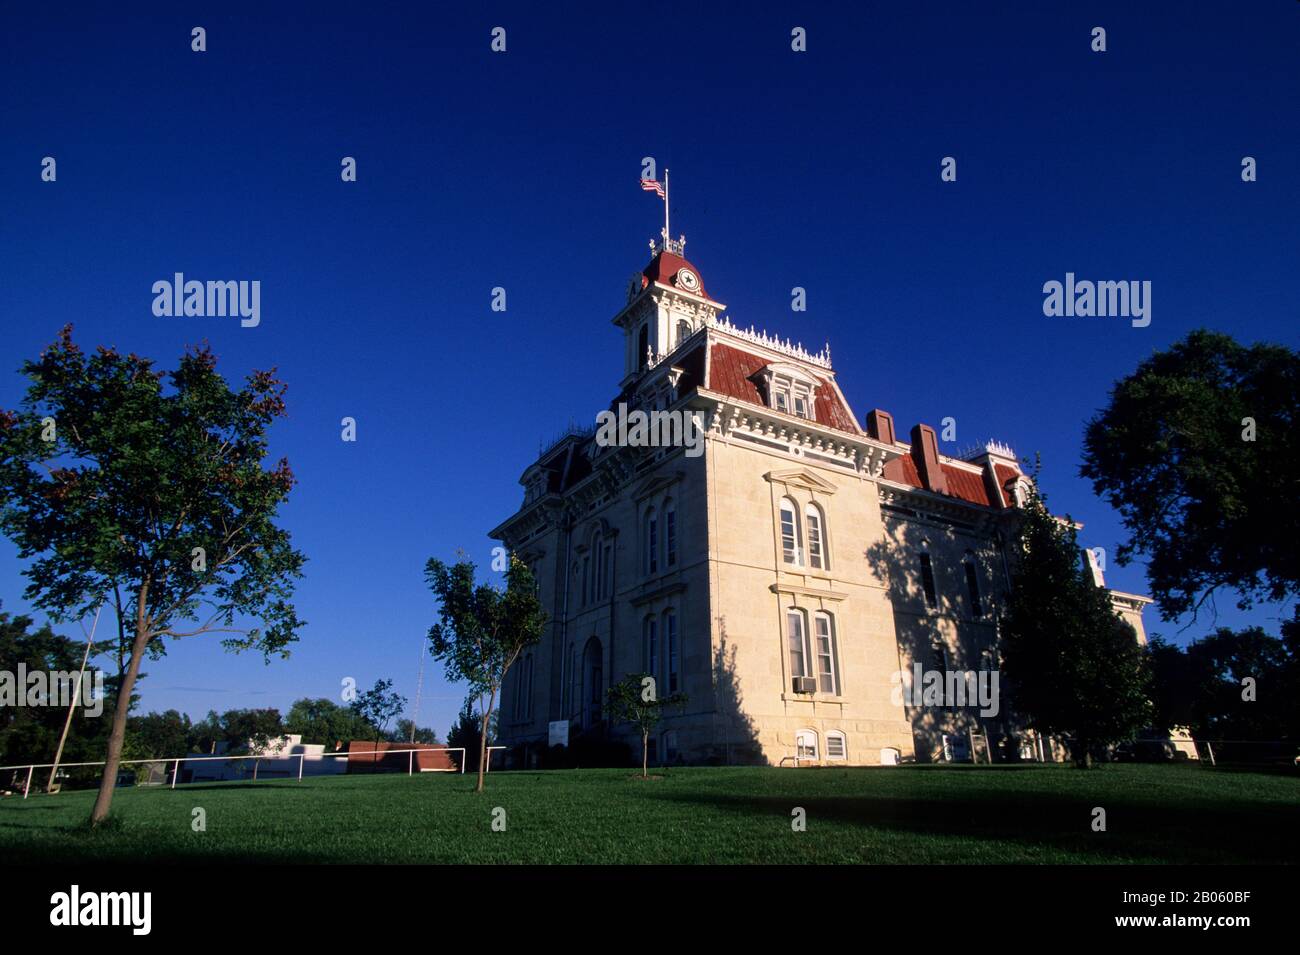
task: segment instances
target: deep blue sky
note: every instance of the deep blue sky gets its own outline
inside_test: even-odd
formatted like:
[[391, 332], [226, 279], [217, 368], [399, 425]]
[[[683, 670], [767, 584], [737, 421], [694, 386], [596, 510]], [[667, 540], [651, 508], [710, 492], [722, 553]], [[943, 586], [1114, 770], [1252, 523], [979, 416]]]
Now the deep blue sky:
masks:
[[[141, 684], [144, 709], [281, 706], [300, 696], [337, 696], [341, 679], [391, 677], [409, 697], [434, 604], [421, 579], [427, 557], [491, 559], [486, 532], [521, 503], [518, 478], [545, 436], [605, 405], [622, 373], [622, 337], [609, 323], [663, 218], [660, 202], [636, 187], [643, 155], [673, 169], [673, 230], [688, 235], [688, 255], [735, 321], [832, 348], [841, 386], [859, 415], [883, 406], [901, 428], [955, 416], [959, 446], [991, 435], [1043, 460], [1051, 504], [1085, 522], [1082, 542], [1114, 549], [1120, 527], [1077, 474], [1082, 423], [1143, 357], [1203, 325], [1249, 340], [1297, 341], [1296, 261], [1300, 246], [1300, 2], [1227, 3], [844, 4], [795, 13], [787, 5], [737, 5], [726, 15], [706, 4], [549, 5], [311, 4], [6, 5], [0, 22], [0, 407], [15, 407], [23, 389], [16, 368], [72, 321], [82, 345], [113, 344], [172, 365], [185, 344], [208, 338], [229, 378], [274, 364], [289, 385], [289, 417], [273, 431], [273, 454], [288, 456], [301, 482], [282, 518], [310, 559], [297, 603], [308, 624], [290, 661], [223, 654], [216, 637], [177, 643]], [[150, 285], [179, 271], [195, 279], [261, 279], [262, 325], [244, 330], [234, 319], [154, 318]], [[1070, 270], [1081, 278], [1151, 280], [1154, 321], [1044, 318], [1041, 286]], [[445, 732], [463, 695], [429, 660], [420, 722]], [[8, 541], [0, 543], [0, 597], [8, 611], [23, 611], [21, 567]], [[1141, 568], [1110, 567], [1111, 585], [1144, 593]], [[207, 27], [208, 53], [190, 52], [190, 27]], [[342, 416], [359, 420], [359, 442], [339, 441]], [[342, 156], [358, 158], [359, 182], [340, 182]], [[941, 157], [958, 158], [958, 182], [940, 183]], [[489, 30], [507, 28], [508, 53], [489, 52]], [[1259, 182], [1240, 182], [1241, 157], [1258, 159]], [[809, 52], [789, 51], [794, 25], [807, 27]], [[1108, 29], [1108, 53], [1090, 52], [1090, 29]], [[790, 312], [793, 285], [808, 289], [808, 312]], [[58, 159], [58, 183], [38, 179], [45, 155]], [[508, 312], [489, 310], [492, 287], [507, 288]], [[1269, 621], [1278, 608], [1220, 619]]]

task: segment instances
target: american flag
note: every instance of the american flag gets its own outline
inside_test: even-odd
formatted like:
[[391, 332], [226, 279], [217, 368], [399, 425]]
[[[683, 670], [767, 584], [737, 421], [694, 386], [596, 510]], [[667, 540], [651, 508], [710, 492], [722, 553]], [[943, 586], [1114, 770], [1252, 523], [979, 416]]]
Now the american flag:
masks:
[[655, 179], [640, 179], [641, 186], [644, 191], [652, 191], [657, 193], [660, 198], [665, 198], [665, 191], [663, 185]]

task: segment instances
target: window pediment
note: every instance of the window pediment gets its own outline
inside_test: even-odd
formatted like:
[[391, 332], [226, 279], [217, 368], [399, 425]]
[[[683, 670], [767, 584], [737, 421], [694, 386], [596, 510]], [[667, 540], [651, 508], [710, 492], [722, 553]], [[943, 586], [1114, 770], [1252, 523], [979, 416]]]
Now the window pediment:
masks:
[[837, 490], [837, 486], [809, 470], [801, 468], [767, 472], [763, 477], [771, 483], [783, 485], [790, 487], [796, 487], [824, 494], [833, 494]]
[[638, 503], [679, 481], [684, 476], [682, 471], [673, 471], [666, 474], [659, 474], [647, 478], [633, 489], [631, 498]]

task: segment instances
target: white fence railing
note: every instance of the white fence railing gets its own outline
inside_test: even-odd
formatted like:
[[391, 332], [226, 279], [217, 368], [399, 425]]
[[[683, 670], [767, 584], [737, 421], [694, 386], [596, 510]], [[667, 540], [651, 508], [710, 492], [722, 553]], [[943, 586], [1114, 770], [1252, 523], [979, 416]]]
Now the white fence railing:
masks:
[[[131, 764], [172, 764], [170, 788], [175, 789], [181, 765], [190, 762], [254, 760], [254, 782], [257, 777], [257, 769], [262, 761], [287, 761], [298, 760], [297, 779], [303, 780], [305, 763], [308, 758], [313, 760], [355, 757], [361, 762], [378, 763], [390, 755], [408, 754], [408, 775], [414, 775], [414, 753], [443, 752], [460, 752], [459, 773], [465, 773], [466, 751], [465, 747], [420, 747], [422, 748], [309, 754], [305, 753], [206, 756], [188, 755], [180, 757], [127, 759], [118, 761], [120, 766]], [[18, 764], [0, 767], [0, 771], [27, 769], [23, 797], [28, 798], [34, 769], [52, 769], [57, 764]], [[59, 763], [59, 769], [101, 766], [106, 765], [106, 761]], [[444, 772], [456, 772], [451, 769], [426, 770]], [[497, 745], [489, 750], [506, 748]]]
[[[167, 756], [163, 759], [118, 759], [119, 766], [135, 763], [158, 763], [164, 765], [172, 763], [172, 784], [168, 789], [174, 789], [183, 763], [231, 763], [235, 760], [253, 759], [252, 781], [257, 782], [257, 768], [265, 760], [298, 760], [298, 781], [303, 782], [303, 770], [308, 760], [349, 758], [354, 755], [360, 763], [381, 763], [388, 756], [407, 754], [407, 776], [415, 775], [415, 753], [420, 752], [460, 752], [460, 773], [464, 774], [468, 755], [464, 746], [426, 746], [410, 750], [361, 750], [354, 752], [286, 752], [282, 755], [264, 751], [260, 754], [225, 756]], [[55, 763], [19, 763], [10, 767], [0, 767], [0, 772], [9, 769], [27, 769], [27, 779], [22, 788], [22, 798], [26, 799], [31, 790], [31, 777], [36, 769], [54, 769]], [[106, 761], [100, 760], [95, 763], [58, 763], [60, 769], [71, 769], [75, 767], [101, 767]], [[488, 746], [487, 751], [487, 764], [483, 771], [491, 773], [491, 756], [494, 750], [504, 750], [505, 746]], [[420, 769], [421, 773], [452, 773], [455, 769]]]

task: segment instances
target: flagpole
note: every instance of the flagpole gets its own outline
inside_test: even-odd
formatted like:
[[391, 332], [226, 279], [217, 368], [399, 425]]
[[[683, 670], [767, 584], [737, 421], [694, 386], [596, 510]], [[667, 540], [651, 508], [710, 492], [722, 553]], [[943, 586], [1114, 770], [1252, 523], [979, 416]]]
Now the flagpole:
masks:
[[667, 251], [671, 234], [669, 226], [669, 170], [665, 167], [664, 192], [665, 216], [664, 239], [664, 250]]

